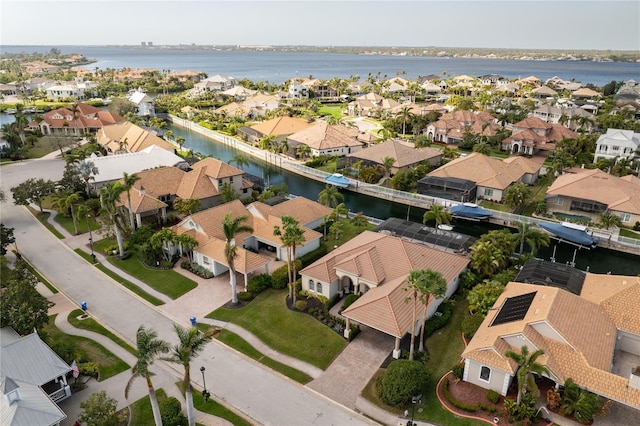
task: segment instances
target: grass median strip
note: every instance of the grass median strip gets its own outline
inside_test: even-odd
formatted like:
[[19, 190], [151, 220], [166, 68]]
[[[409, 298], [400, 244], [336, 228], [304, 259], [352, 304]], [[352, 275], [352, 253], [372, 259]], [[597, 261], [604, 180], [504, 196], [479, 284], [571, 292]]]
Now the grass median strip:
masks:
[[108, 330], [94, 319], [90, 317], [82, 319], [78, 318], [85, 314], [81, 309], [77, 309], [69, 313], [67, 320], [70, 324], [77, 328], [88, 330], [105, 336], [135, 356], [138, 356], [136, 349]]
[[[95, 267], [113, 279], [117, 282], [136, 294], [155, 306], [163, 305], [165, 303], [163, 301], [148, 293], [143, 290], [139, 287], [116, 274], [109, 269], [98, 263], [99, 264], [94, 264]], [[93, 263], [91, 256], [87, 253], [80, 249], [73, 250], [79, 255], [89, 262]]]
[[52, 349], [67, 361], [67, 358], [75, 359], [79, 362], [93, 362], [97, 364], [99, 372], [98, 380], [102, 381], [129, 369], [131, 367], [125, 362], [98, 343], [90, 339], [84, 337], [65, 334], [55, 326], [55, 321], [56, 315], [50, 316], [49, 324], [44, 327], [44, 331], [47, 337], [47, 342]]
[[223, 329], [216, 337], [220, 341], [253, 359], [297, 382], [305, 384], [311, 381], [312, 377], [298, 370], [281, 363], [266, 356], [261, 353], [239, 336], [232, 332]]

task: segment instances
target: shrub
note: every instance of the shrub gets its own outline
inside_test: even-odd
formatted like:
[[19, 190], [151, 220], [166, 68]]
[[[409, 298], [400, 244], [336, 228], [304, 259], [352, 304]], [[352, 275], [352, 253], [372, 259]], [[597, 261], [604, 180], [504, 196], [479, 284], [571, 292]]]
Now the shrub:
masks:
[[331, 309], [334, 306], [339, 302], [341, 298], [339, 294], [335, 294], [327, 303], [328, 307], [327, 309]]
[[248, 291], [246, 292], [238, 292], [237, 294], [238, 300], [243, 301], [251, 301], [254, 297], [253, 293]]
[[560, 394], [555, 389], [552, 388], [547, 391], [546, 395], [548, 408], [554, 411], [558, 409], [562, 403], [562, 398]]
[[78, 364], [78, 368], [81, 375], [94, 377], [95, 379], [99, 378], [99, 368], [97, 363], [93, 362], [84, 362]]
[[[288, 287], [289, 280], [288, 277], [288, 269], [287, 265], [284, 265], [274, 271], [271, 275], [271, 280], [272, 280], [271, 284], [274, 289], [283, 289]], [[300, 263], [299, 259], [296, 259], [296, 263], [297, 265], [296, 270], [300, 270], [301, 263]]]
[[265, 290], [272, 286], [272, 277], [267, 274], [261, 274], [252, 277], [248, 282], [247, 289], [251, 292], [256, 293], [260, 293]]
[[468, 291], [481, 281], [481, 280], [472, 270], [468, 270], [462, 274], [461, 273], [459, 284], [459, 288], [464, 291]]
[[461, 362], [457, 364], [452, 368], [452, 373], [454, 377], [458, 380], [462, 380], [464, 374], [464, 370], [465, 366], [464, 362]]
[[347, 308], [357, 300], [359, 296], [356, 294], [351, 294], [347, 296], [340, 309], [340, 312], [344, 311]]
[[486, 396], [487, 400], [493, 403], [493, 404], [497, 404], [500, 398], [500, 394], [494, 390], [493, 389], [489, 389], [487, 392]]
[[[111, 255], [115, 252], [117, 255], [119, 252], [119, 247], [117, 243], [109, 246], [105, 249], [105, 254], [107, 255]], [[123, 246], [125, 252], [129, 249], [129, 243], [124, 241]]]
[[451, 316], [452, 310], [452, 302], [447, 299], [442, 302], [439, 306], [436, 314], [430, 318], [426, 321], [424, 335], [425, 339], [433, 334], [437, 330], [445, 326], [448, 322]]
[[526, 419], [533, 419], [536, 414], [536, 400], [535, 396], [531, 393], [523, 393], [521, 403], [522, 404], [518, 405], [516, 400], [507, 398], [504, 401], [504, 405], [508, 415], [510, 419], [512, 418], [518, 421]]
[[401, 406], [411, 403], [412, 395], [421, 394], [429, 378], [429, 374], [425, 366], [419, 362], [399, 359], [390, 363], [383, 377], [380, 398], [387, 404], [393, 406]]
[[181, 402], [176, 397], [167, 397], [169, 398], [164, 398], [159, 401], [159, 407], [163, 426], [183, 426], [187, 424], [187, 419], [182, 412]]
[[485, 316], [479, 313], [475, 313], [475, 314], [468, 316], [464, 318], [461, 325], [465, 338], [471, 339], [480, 326], [485, 317]]
[[188, 270], [193, 273], [201, 277], [206, 279], [211, 278], [214, 276], [213, 272], [201, 266], [196, 263], [192, 263], [185, 261], [181, 263], [181, 267]]
[[308, 266], [328, 253], [328, 246], [323, 243], [320, 247], [312, 252], [306, 254], [298, 259], [304, 267]]
[[305, 311], [307, 307], [307, 302], [304, 300], [297, 300], [295, 304], [295, 309], [299, 311]]
[[148, 242], [153, 234], [155, 233], [151, 227], [144, 225], [134, 231], [131, 236], [129, 241], [133, 245], [138, 246]]
[[636, 231], [640, 231], [640, 221], [636, 221], [633, 227], [633, 230]]
[[449, 380], [444, 378], [442, 385], [442, 390], [445, 397], [450, 403], [456, 407], [465, 411], [472, 412], [476, 412], [478, 408], [475, 404], [470, 404], [459, 401], [453, 397], [449, 390]]

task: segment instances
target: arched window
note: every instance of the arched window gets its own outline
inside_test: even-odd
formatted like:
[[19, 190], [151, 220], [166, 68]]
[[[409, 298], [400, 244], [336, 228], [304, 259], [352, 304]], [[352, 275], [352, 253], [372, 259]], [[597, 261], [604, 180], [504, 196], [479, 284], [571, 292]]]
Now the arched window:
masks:
[[309, 280], [309, 291], [315, 291], [314, 285], [314, 281], [313, 280]]
[[316, 291], [318, 294], [322, 294], [322, 283], [318, 282], [317, 285]]

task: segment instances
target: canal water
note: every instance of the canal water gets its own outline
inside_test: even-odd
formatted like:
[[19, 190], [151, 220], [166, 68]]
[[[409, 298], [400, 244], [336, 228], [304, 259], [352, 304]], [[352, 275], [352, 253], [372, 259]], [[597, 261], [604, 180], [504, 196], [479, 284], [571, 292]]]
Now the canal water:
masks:
[[[181, 136], [186, 139], [183, 147], [228, 162], [237, 154], [243, 154], [250, 164], [242, 167], [246, 172], [263, 178], [268, 185], [279, 185], [284, 182], [287, 186], [288, 192], [294, 195], [302, 196], [316, 201], [319, 193], [324, 189], [324, 184], [284, 170], [240, 152], [233, 148], [205, 137], [180, 126], [170, 124], [169, 128], [173, 131], [174, 137]], [[627, 275], [640, 275], [640, 257], [606, 249], [601, 247], [592, 250], [578, 249], [570, 244], [560, 243], [552, 239], [549, 247], [540, 249], [537, 256], [548, 261], [555, 254], [556, 261], [560, 263], [575, 262], [577, 268], [596, 273], [607, 273]], [[421, 222], [425, 210], [407, 206], [376, 198], [343, 190], [345, 206], [352, 212], [362, 212], [368, 216], [384, 219], [391, 217], [406, 218], [416, 222]], [[454, 231], [478, 237], [492, 229], [501, 229], [499, 225], [459, 220], [454, 220]]]

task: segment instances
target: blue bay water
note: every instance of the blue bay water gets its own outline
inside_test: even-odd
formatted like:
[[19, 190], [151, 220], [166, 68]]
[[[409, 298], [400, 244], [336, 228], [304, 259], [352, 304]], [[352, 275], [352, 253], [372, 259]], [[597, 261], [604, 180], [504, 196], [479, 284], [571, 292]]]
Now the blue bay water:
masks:
[[[299, 52], [236, 50], [175, 49], [153, 48], [90, 46], [55, 46], [65, 54], [79, 53], [97, 62], [86, 66], [89, 70], [97, 67], [101, 69], [142, 68], [167, 69], [177, 71], [203, 71], [209, 75], [224, 74], [238, 78], [279, 84], [291, 78], [312, 76], [322, 79], [330, 79], [334, 77], [347, 78], [355, 74], [365, 80], [369, 74], [390, 78], [402, 73], [405, 78], [415, 80], [420, 75], [436, 74], [459, 75], [463, 74], [479, 76], [487, 74], [498, 74], [508, 78], [522, 78], [533, 75], [543, 80], [556, 76], [566, 80], [573, 79], [584, 84], [590, 83], [600, 86], [613, 81], [640, 80], [640, 63], [569, 61], [551, 61], [460, 58], [351, 54], [321, 52]], [[11, 53], [48, 52], [53, 46], [1, 46], [2, 52]]]

